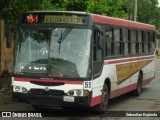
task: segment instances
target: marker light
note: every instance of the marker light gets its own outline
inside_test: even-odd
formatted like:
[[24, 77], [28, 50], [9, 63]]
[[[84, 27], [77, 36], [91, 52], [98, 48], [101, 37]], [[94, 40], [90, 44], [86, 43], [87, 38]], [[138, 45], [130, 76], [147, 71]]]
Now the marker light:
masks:
[[84, 90], [83, 93], [84, 96], [88, 96], [89, 95], [89, 91], [88, 90]]

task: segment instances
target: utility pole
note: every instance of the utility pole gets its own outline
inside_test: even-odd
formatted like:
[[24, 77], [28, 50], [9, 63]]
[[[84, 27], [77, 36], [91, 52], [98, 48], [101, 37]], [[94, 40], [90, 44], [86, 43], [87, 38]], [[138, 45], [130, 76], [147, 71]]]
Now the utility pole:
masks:
[[134, 21], [137, 21], [137, 0], [135, 0], [134, 9]]

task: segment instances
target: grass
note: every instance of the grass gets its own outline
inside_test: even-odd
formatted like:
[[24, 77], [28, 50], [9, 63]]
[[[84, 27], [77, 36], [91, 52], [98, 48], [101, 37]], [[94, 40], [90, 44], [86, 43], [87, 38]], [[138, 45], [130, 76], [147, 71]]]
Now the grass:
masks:
[[157, 59], [159, 60], [160, 59], [160, 55], [157, 55], [156, 58]]

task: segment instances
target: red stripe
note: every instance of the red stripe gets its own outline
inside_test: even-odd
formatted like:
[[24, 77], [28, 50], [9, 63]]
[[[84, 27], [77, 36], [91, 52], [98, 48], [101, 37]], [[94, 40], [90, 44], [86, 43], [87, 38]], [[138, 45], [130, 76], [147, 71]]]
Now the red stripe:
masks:
[[147, 24], [136, 22], [131, 21], [127, 20], [126, 20], [115, 18], [110, 17], [106, 16], [99, 15], [93, 14], [93, 19], [95, 23], [99, 23], [108, 24], [121, 26], [130, 27], [144, 29], [151, 30], [155, 30], [155, 26]]
[[81, 85], [83, 84], [83, 81], [78, 81], [64, 80], [55, 80], [41, 79], [27, 78], [16, 78], [15, 76], [14, 81], [28, 82], [32, 81], [43, 82], [52, 82], [50, 83], [58, 82], [62, 82], [66, 84], [70, 84]]
[[143, 82], [142, 84], [143, 86], [149, 84], [155, 77], [151, 78], [150, 78], [144, 81]]
[[101, 103], [101, 96], [95, 96], [97, 97], [93, 97], [91, 100], [91, 106], [90, 104], [91, 107], [97, 105]]
[[113, 64], [127, 62], [133, 62], [138, 60], [142, 60], [151, 59], [155, 58], [155, 56], [147, 56], [149, 57], [145, 57], [131, 58], [124, 59], [114, 60], [104, 62], [105, 66], [107, 64]]

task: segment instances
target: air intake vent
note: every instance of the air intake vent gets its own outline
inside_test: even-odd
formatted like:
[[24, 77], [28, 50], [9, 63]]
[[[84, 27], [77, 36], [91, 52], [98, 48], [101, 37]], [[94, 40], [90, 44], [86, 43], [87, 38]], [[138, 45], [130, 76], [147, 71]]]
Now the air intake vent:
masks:
[[64, 83], [62, 82], [44, 82], [34, 81], [30, 81], [30, 83], [43, 86], [57, 86], [64, 85]]
[[65, 94], [64, 91], [60, 90], [52, 90], [46, 91], [43, 89], [32, 89], [30, 90], [31, 94], [38, 95], [42, 95], [55, 96], [63, 96]]

